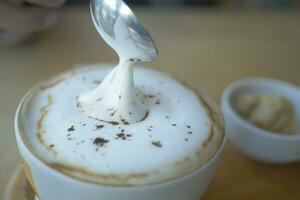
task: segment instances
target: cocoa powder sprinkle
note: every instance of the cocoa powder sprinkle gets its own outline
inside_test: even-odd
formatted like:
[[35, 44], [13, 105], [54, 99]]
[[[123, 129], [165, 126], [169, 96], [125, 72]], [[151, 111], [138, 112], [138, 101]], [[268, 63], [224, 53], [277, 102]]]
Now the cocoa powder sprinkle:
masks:
[[120, 120], [122, 121], [124, 125], [129, 125], [129, 122], [127, 120], [123, 119]]
[[105, 126], [103, 125], [96, 125], [96, 129], [98, 130], [103, 128]]
[[123, 133], [120, 133], [116, 134], [117, 136], [116, 140], [117, 139], [127, 140], [127, 138], [125, 134]]
[[152, 145], [156, 147], [161, 148], [162, 146], [162, 145], [160, 141], [152, 141]]
[[109, 142], [110, 141], [103, 138], [98, 137], [94, 139], [93, 144], [94, 144], [101, 147], [105, 145], [105, 144]]
[[94, 80], [93, 83], [98, 85], [99, 84], [102, 82], [99, 80]]
[[75, 129], [74, 125], [73, 125], [66, 130], [69, 132], [76, 130]]

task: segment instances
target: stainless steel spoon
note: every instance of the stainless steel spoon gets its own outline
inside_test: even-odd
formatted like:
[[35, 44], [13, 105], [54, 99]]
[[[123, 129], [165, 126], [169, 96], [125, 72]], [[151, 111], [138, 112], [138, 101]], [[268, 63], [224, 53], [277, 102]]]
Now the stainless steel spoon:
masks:
[[124, 45], [128, 45], [135, 48], [130, 52], [134, 52], [129, 55], [133, 57], [129, 59], [134, 59], [138, 61], [149, 61], [154, 60], [157, 56], [158, 52], [153, 40], [149, 33], [143, 25], [137, 18], [128, 6], [121, 0], [91, 0], [90, 8], [93, 21], [95, 26], [99, 33], [106, 42], [113, 48], [118, 52], [117, 47], [120, 46], [123, 41], [118, 41], [118, 44], [113, 44], [117, 42], [116, 39], [119, 30], [115, 27], [117, 20], [121, 20], [126, 25], [129, 36], [126, 42], [124, 40]]

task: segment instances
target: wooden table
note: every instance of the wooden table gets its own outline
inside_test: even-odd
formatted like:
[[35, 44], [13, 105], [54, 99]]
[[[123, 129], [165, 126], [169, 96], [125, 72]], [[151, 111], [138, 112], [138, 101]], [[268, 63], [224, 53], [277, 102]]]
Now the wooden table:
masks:
[[[174, 74], [196, 85], [216, 99], [220, 99], [223, 90], [231, 81], [248, 76], [267, 76], [287, 80], [300, 86], [300, 13], [292, 12], [274, 12], [262, 13], [258, 12], [188, 9], [168, 10], [160, 10], [140, 8], [137, 12], [140, 17], [148, 27], [153, 35], [160, 51], [159, 58], [154, 62], [149, 64]], [[66, 8], [61, 11], [62, 16], [58, 25], [53, 29], [39, 35], [36, 41], [20, 47], [10, 47], [0, 46], [0, 112], [0, 194], [2, 194], [5, 184], [18, 162], [14, 137], [13, 122], [14, 113], [20, 99], [29, 88], [39, 81], [69, 68], [74, 64], [79, 63], [107, 62], [116, 61], [116, 56], [98, 36], [93, 27], [90, 19], [87, 7], [81, 8]], [[264, 164], [253, 160], [239, 153], [234, 146], [228, 143], [212, 183], [204, 199], [209, 200], [220, 199], [229, 200], [266, 199], [279, 200], [286, 199], [293, 200], [300, 199], [300, 163], [279, 166]]]

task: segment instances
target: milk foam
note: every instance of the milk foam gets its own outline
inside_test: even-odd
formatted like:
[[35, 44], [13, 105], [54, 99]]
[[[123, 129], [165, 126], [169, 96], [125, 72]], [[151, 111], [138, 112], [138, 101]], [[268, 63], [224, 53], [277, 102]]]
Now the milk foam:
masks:
[[145, 107], [148, 111], [148, 116], [137, 123], [115, 123], [105, 122], [83, 115], [77, 107], [79, 95], [93, 90], [98, 87], [100, 82], [112, 71], [112, 65], [94, 65], [81, 68], [74, 71], [70, 71], [42, 84], [39, 88], [33, 91], [26, 104], [22, 119], [22, 123], [26, 137], [33, 152], [50, 166], [68, 175], [83, 180], [108, 185], [140, 185], [151, 184], [169, 180], [192, 172], [204, 164], [216, 153], [223, 141], [223, 123], [221, 115], [216, 107], [206, 100], [205, 96], [199, 96], [170, 77], [156, 70], [141, 67], [137, 67], [134, 72], [134, 82], [137, 89], [147, 102], [147, 106], [141, 106], [142, 111]]
[[112, 123], [121, 123], [125, 124], [132, 123], [136, 123], [140, 121], [145, 119], [148, 115], [149, 111], [148, 104], [148, 100], [146, 97], [146, 95], [136, 88], [133, 81], [133, 62], [128, 61], [122, 59], [118, 66], [112, 70], [109, 75], [105, 77], [105, 78], [102, 82], [97, 88], [79, 95], [78, 102], [78, 107], [80, 111], [89, 117], [100, 120]]

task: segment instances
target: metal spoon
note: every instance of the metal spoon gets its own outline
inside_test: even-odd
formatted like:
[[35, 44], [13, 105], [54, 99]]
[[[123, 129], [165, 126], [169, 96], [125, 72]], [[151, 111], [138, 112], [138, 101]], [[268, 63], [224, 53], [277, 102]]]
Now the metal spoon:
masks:
[[[154, 60], [157, 56], [158, 52], [153, 40], [149, 33], [143, 25], [137, 18], [127, 5], [121, 0], [91, 0], [90, 8], [93, 21], [95, 26], [99, 33], [106, 42], [113, 48], [118, 52], [117, 47], [119, 45], [120, 41], [116, 45], [116, 38], [119, 30], [115, 27], [116, 21], [120, 19], [124, 23], [127, 28], [128, 33], [129, 37], [124, 45], [134, 46], [134, 49], [130, 55], [135, 59], [139, 61], [149, 61]], [[129, 43], [127, 42], [129, 38]]]

